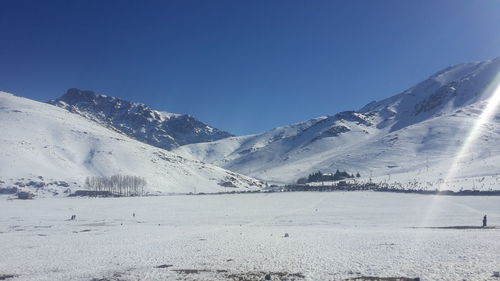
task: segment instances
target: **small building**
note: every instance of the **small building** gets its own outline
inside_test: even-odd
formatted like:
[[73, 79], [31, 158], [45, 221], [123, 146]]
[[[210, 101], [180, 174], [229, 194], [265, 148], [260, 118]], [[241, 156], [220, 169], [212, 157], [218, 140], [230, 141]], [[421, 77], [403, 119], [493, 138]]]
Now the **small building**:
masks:
[[344, 180], [340, 180], [342, 181], [338, 181], [337, 186], [342, 187], [348, 186], [347, 182]]
[[17, 193], [18, 199], [24, 200], [33, 199], [34, 195], [33, 193], [25, 191], [21, 191]]

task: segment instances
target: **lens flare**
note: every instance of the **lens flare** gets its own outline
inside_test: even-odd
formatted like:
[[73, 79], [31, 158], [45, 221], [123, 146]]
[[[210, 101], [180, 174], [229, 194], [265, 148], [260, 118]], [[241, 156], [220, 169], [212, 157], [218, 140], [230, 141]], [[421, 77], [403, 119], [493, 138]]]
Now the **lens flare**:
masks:
[[448, 172], [445, 178], [443, 183], [439, 186], [439, 190], [442, 190], [443, 185], [448, 181], [454, 178], [458, 170], [458, 166], [461, 161], [466, 157], [470, 149], [481, 135], [481, 131], [483, 126], [492, 120], [492, 119], [498, 111], [498, 108], [500, 104], [500, 76], [498, 73], [494, 80], [486, 90], [483, 95], [487, 100], [486, 105], [484, 109], [479, 116], [474, 125], [471, 129], [468, 136], [456, 155]]
[[[483, 126], [492, 120], [498, 111], [500, 104], [500, 73], [497, 73], [494, 80], [490, 84], [483, 93], [481, 98], [485, 101], [485, 106], [474, 124], [469, 131], [469, 133], [462, 145], [458, 150], [444, 179], [439, 186], [437, 190], [443, 190], [444, 186], [450, 181], [455, 178], [459, 170], [459, 165], [469, 156], [469, 152], [478, 139], [481, 135], [482, 129]], [[423, 220], [421, 226], [428, 226], [432, 221], [433, 216], [436, 212], [439, 205], [439, 201], [443, 198], [435, 194], [427, 209]]]
[[[485, 107], [475, 121], [462, 145], [458, 150], [449, 169], [443, 182], [439, 185], [438, 190], [442, 190], [449, 181], [456, 177], [460, 163], [467, 157], [470, 150], [481, 135], [482, 127], [493, 119], [498, 110], [500, 105], [500, 73], [497, 74], [494, 79], [482, 94], [481, 99], [485, 101]], [[422, 203], [428, 202], [428, 204], [423, 208], [425, 213], [421, 222], [420, 228], [415, 231], [414, 236], [417, 245], [426, 240], [428, 236], [433, 235], [432, 232], [425, 231], [425, 227], [433, 226], [433, 223], [439, 210], [442, 200], [446, 200], [445, 196], [434, 195], [430, 202], [424, 199]], [[416, 248], [414, 250], [416, 256], [420, 255], [422, 249]]]

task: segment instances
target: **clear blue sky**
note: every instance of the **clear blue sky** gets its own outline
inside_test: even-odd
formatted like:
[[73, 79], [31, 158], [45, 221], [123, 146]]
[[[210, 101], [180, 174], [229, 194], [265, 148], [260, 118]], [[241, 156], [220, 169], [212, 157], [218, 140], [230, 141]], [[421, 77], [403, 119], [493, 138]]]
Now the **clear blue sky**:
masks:
[[490, 59], [500, 55], [500, 0], [403, 1], [366, 0], [324, 1], [226, 0], [134, 1], [116, 0], [47, 1], [0, 0], [0, 89], [40, 101], [56, 98], [73, 86], [144, 103], [158, 110], [191, 114], [205, 122], [238, 135], [261, 132], [271, 128], [345, 110], [357, 109], [372, 100], [378, 100], [400, 92], [446, 66], [463, 62]]

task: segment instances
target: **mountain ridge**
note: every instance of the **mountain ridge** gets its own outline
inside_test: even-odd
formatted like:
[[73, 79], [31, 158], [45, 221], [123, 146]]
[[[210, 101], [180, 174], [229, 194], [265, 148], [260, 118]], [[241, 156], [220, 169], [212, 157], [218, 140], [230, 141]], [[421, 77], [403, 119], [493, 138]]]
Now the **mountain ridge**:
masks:
[[[499, 91], [500, 83], [500, 57], [487, 61], [458, 64], [437, 72], [425, 80], [396, 95], [377, 101], [370, 102], [358, 110], [345, 111], [275, 128], [260, 134], [236, 136], [209, 126], [191, 116], [157, 111], [145, 105], [77, 89], [71, 89], [60, 98], [49, 102], [50, 109], [39, 106], [42, 112], [58, 112], [55, 108], [84, 119], [92, 129], [96, 126], [114, 130], [115, 139], [131, 138], [138, 143], [173, 150], [172, 158], [179, 157], [199, 168], [207, 163], [261, 180], [276, 183], [293, 183], [298, 179], [319, 170], [327, 172], [338, 170], [361, 173], [361, 181], [377, 181], [386, 183], [411, 185], [417, 181], [425, 181], [426, 188], [445, 187], [453, 190], [465, 188], [479, 180], [481, 189], [496, 188], [500, 185], [500, 148], [494, 143], [500, 143], [500, 115], [498, 105], [494, 114], [485, 119], [484, 113]], [[450, 162], [460, 170], [459, 174], [449, 175]], [[14, 108], [2, 113], [10, 119], [19, 110]], [[84, 144], [87, 157], [97, 150]], [[260, 184], [246, 178], [247, 186]], [[86, 169], [87, 173], [96, 174], [99, 170]], [[4, 103], [9, 100], [4, 92]], [[68, 126], [62, 126], [65, 135]], [[95, 146], [95, 138], [89, 142]], [[170, 157], [165, 157], [164, 161], [171, 161]], [[46, 129], [56, 135], [52, 128]], [[30, 115], [37, 115], [34, 109]], [[61, 157], [67, 161], [63, 152]]]
[[151, 145], [165, 149], [170, 150], [182, 145], [200, 142], [205, 142], [212, 141], [232, 136], [231, 134], [208, 125], [187, 114], [178, 114], [154, 110], [142, 103], [131, 102], [122, 99], [107, 95], [97, 94], [92, 91], [86, 91], [75, 88], [71, 88], [61, 97], [57, 99], [51, 100], [48, 103], [65, 109], [71, 112], [76, 113], [133, 138]]
[[[453, 155], [458, 152], [465, 138], [470, 134], [469, 130], [478, 120], [493, 92], [489, 89], [492, 83], [498, 83], [498, 74], [500, 70], [500, 57], [486, 61], [461, 64], [449, 67], [432, 75], [427, 79], [400, 93], [382, 100], [368, 103], [357, 111], [345, 111], [329, 116], [323, 116], [286, 126], [278, 127], [260, 134], [224, 139], [210, 143], [202, 143], [182, 146], [174, 150], [176, 153], [213, 164], [264, 180], [280, 183], [291, 183], [301, 177], [318, 170], [330, 171], [338, 169], [354, 172], [360, 171], [365, 178], [397, 178], [396, 174], [407, 174], [399, 177], [402, 182], [418, 178], [416, 173], [422, 173], [422, 166], [435, 166], [435, 174], [424, 178], [444, 179], [446, 172], [446, 162], [453, 161]], [[488, 150], [489, 155], [498, 150], [490, 144], [484, 144], [484, 139], [500, 142], [498, 119], [494, 119], [484, 125], [492, 128], [482, 131], [478, 142], [480, 154]], [[488, 175], [493, 176], [496, 170], [495, 160], [488, 156], [490, 164]], [[468, 174], [472, 176], [482, 174], [477, 170]], [[462, 188], [455, 181], [450, 187]], [[473, 166], [480, 170], [476, 160]]]
[[62, 108], [16, 96], [0, 91], [0, 132], [0, 147], [0, 187], [11, 187], [26, 188], [41, 195], [62, 195], [84, 187], [84, 179], [89, 176], [110, 176], [116, 174], [139, 176], [145, 178], [148, 184], [145, 191], [149, 194], [155, 194], [201, 192], [242, 191], [259, 189], [264, 186], [263, 182], [195, 160], [185, 158], [173, 153], [136, 140], [100, 125], [78, 114], [72, 113]]

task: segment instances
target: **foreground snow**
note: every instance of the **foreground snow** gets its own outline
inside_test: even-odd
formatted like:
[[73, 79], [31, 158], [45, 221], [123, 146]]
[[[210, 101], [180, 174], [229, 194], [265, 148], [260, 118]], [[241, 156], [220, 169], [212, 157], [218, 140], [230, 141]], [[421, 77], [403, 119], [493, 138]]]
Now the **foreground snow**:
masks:
[[[494, 271], [500, 271], [500, 250], [499, 229], [437, 229], [417, 228], [425, 226], [456, 226], [479, 225], [484, 214], [488, 214], [491, 225], [500, 224], [500, 197], [445, 197], [365, 192], [331, 193], [290, 193], [122, 198], [117, 199], [43, 198], [30, 201], [7, 200], [6, 196], [0, 196], [0, 274], [16, 275], [12, 280], [262, 280], [264, 275], [271, 272], [272, 280], [342, 280], [359, 276], [396, 276], [419, 277], [423, 280], [489, 280]], [[66, 220], [73, 214], [77, 214], [77, 221]]]

